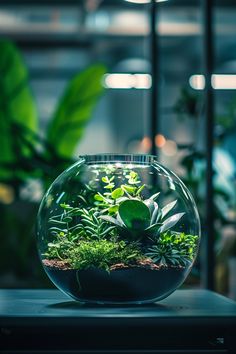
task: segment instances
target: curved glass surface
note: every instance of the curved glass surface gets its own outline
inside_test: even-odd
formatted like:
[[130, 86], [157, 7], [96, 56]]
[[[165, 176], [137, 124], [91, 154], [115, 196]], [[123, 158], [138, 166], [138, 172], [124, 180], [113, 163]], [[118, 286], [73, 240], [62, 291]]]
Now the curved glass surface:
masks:
[[149, 155], [117, 155], [105, 154], [81, 156], [76, 164], [70, 167], [57, 178], [44, 196], [38, 213], [37, 230], [38, 247], [43, 266], [49, 277], [57, 287], [76, 300], [95, 303], [147, 303], [162, 299], [170, 294], [182, 284], [190, 271], [196, 256], [200, 239], [200, 228], [198, 212], [191, 194], [179, 178], [172, 172], [157, 162], [157, 157]]

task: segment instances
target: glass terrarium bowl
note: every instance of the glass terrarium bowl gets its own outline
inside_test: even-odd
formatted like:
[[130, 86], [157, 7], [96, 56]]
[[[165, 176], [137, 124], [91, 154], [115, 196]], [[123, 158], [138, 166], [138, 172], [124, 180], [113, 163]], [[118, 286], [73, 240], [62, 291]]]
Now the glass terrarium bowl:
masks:
[[45, 195], [40, 206], [37, 221], [37, 231], [38, 247], [42, 263], [48, 276], [57, 287], [72, 298], [84, 302], [111, 304], [139, 304], [153, 302], [165, 298], [183, 283], [190, 271], [197, 254], [200, 237], [200, 224], [196, 205], [189, 191], [180, 179], [172, 172], [158, 163], [156, 156], [144, 155], [116, 155], [106, 154], [81, 156], [77, 162], [62, 173], [52, 184]]

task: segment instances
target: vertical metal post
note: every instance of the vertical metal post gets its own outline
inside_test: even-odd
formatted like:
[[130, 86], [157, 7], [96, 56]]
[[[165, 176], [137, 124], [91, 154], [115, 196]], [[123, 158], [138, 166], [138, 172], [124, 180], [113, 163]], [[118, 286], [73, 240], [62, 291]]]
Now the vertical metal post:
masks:
[[205, 100], [206, 104], [205, 119], [205, 125], [206, 133], [205, 137], [206, 141], [206, 161], [207, 165], [206, 178], [206, 220], [205, 229], [206, 233], [204, 243], [205, 247], [202, 268], [202, 282], [204, 287], [211, 290], [214, 290], [214, 273], [215, 267], [214, 244], [214, 204], [213, 197], [214, 199], [213, 186], [213, 158], [214, 136], [214, 102], [213, 91], [211, 83], [211, 78], [213, 71], [213, 59], [214, 55], [213, 48], [213, 0], [202, 0], [203, 20], [203, 28], [204, 32], [203, 35], [204, 45], [203, 49], [204, 63], [205, 89]]
[[151, 59], [151, 71], [152, 83], [150, 95], [150, 110], [151, 108], [150, 115], [151, 119], [150, 124], [150, 135], [152, 144], [151, 153], [153, 155], [157, 155], [157, 151], [155, 143], [155, 137], [158, 131], [158, 94], [159, 96], [158, 87], [158, 46], [156, 28], [157, 19], [156, 4], [155, 0], [152, 0], [150, 4], [150, 47], [151, 51], [150, 55]]

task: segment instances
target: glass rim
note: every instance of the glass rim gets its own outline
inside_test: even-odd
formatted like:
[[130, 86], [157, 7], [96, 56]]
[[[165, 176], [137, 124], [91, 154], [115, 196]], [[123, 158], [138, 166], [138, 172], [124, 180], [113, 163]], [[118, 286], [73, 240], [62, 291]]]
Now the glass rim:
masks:
[[118, 153], [99, 153], [97, 154], [93, 154], [79, 155], [78, 157], [83, 160], [87, 163], [91, 164], [93, 163], [97, 164], [102, 163], [122, 163], [126, 164], [130, 163], [143, 164], [158, 163], [157, 156], [149, 154], [140, 154], [124, 153], [126, 154]]

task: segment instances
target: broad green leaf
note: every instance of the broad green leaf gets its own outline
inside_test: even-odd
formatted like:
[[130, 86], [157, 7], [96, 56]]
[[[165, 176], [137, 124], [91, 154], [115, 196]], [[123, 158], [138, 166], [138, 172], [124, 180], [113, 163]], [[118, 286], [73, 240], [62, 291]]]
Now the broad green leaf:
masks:
[[105, 183], [109, 183], [110, 181], [107, 176], [103, 176], [105, 177], [102, 177], [102, 181]]
[[101, 233], [100, 234], [99, 236], [102, 237], [108, 235], [113, 229], [114, 231], [115, 226], [112, 226], [106, 229]]
[[160, 212], [159, 211], [159, 207], [157, 203], [155, 201], [154, 204], [154, 210], [152, 214], [151, 221], [151, 225], [157, 223], [157, 222], [159, 219]]
[[155, 224], [154, 224], [145, 229], [145, 232], [147, 232], [151, 234], [151, 235], [156, 237], [159, 236], [160, 233], [159, 232], [160, 226], [163, 224], [157, 223]]
[[71, 222], [73, 219], [73, 218], [69, 216], [65, 216], [64, 218], [63, 216], [63, 221], [67, 223]]
[[150, 199], [155, 200], [160, 194], [160, 192], [153, 194], [150, 198]]
[[60, 248], [60, 244], [58, 243], [48, 243], [48, 247]]
[[178, 213], [174, 215], [165, 220], [165, 221], [161, 227], [159, 231], [161, 232], [159, 233], [164, 233], [162, 232], [166, 231], [174, 226], [175, 226], [175, 225], [182, 217], [185, 213]]
[[62, 204], [61, 202], [60, 207], [66, 210], [70, 210], [74, 208], [69, 205], [70, 204], [63, 203]]
[[101, 215], [99, 218], [115, 225], [119, 227], [122, 227], [122, 225], [118, 220], [113, 217], [106, 215]]
[[135, 230], [143, 230], [149, 226], [150, 222], [150, 213], [149, 209], [143, 202], [136, 200], [127, 200], [123, 202], [122, 202], [119, 207], [119, 213], [120, 217], [125, 225], [126, 225], [128, 229]]
[[92, 112], [103, 90], [101, 82], [102, 82], [102, 77], [106, 71], [104, 66], [100, 65], [95, 65], [78, 74], [71, 80], [66, 89], [64, 94], [59, 103], [52, 120], [48, 128], [47, 137], [48, 141], [55, 149], [59, 156], [70, 158], [72, 156], [77, 145], [84, 133], [85, 128], [92, 115]]
[[158, 204], [151, 199], [148, 199], [144, 200], [145, 205], [149, 208], [151, 215], [154, 211], [155, 207], [155, 205]]
[[123, 196], [124, 194], [124, 190], [123, 192], [122, 188], [117, 188], [111, 193], [111, 196], [113, 199], [117, 199]]
[[0, 40], [0, 125], [1, 146], [0, 163], [0, 179], [7, 179], [20, 176], [16, 169], [4, 167], [3, 165], [16, 163], [26, 157], [30, 157], [31, 153], [23, 142], [25, 140], [35, 146], [30, 132], [36, 132], [38, 127], [38, 122], [35, 102], [31, 91], [29, 87], [28, 78], [28, 72], [20, 53], [16, 46], [12, 43], [6, 40]]
[[64, 226], [66, 222], [64, 221], [57, 220], [53, 219], [49, 219], [49, 222], [62, 225]]
[[94, 197], [95, 200], [98, 201], [104, 201], [105, 198], [101, 195], [99, 194], [95, 194]]
[[162, 213], [162, 218], [164, 218], [175, 206], [177, 202], [177, 200], [176, 200], [172, 202], [166, 205], [166, 206], [162, 208], [161, 215]]
[[103, 187], [106, 189], [112, 189], [116, 186], [115, 185], [114, 183], [111, 183]]
[[140, 183], [141, 182], [135, 179], [132, 179], [132, 178], [128, 180], [128, 183], [132, 185], [135, 185]]
[[131, 171], [130, 174], [131, 179], [132, 178], [136, 178], [138, 175], [135, 171]]
[[133, 187], [128, 185], [121, 185], [121, 188], [125, 191], [129, 193], [135, 193], [137, 189], [137, 187]]
[[111, 207], [108, 209], [108, 211], [110, 214], [114, 214], [117, 213], [118, 209], [118, 205], [115, 205]]
[[136, 193], [136, 195], [139, 195], [141, 192], [146, 186], [144, 183], [141, 187], [139, 187]]
[[117, 221], [121, 224], [119, 225], [125, 226], [119, 214], [118, 212], [116, 217]]

